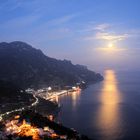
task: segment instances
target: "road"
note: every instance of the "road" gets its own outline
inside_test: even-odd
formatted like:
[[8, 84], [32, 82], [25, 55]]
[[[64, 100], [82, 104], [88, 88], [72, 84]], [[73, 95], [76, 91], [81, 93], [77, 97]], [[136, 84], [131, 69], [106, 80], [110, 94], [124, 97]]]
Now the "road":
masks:
[[23, 111], [27, 108], [30, 108], [37, 105], [39, 102], [39, 100], [37, 96], [35, 95], [37, 94], [33, 94], [33, 96], [35, 99], [35, 100], [31, 105], [22, 107], [22, 108], [17, 109], [3, 113], [4, 114], [0, 114], [0, 121], [4, 120], [3, 119], [4, 116], [5, 118], [5, 116], [15, 112]]
[[35, 102], [34, 102], [30, 105], [29, 106], [25, 106], [21, 108], [6, 112], [2, 114], [0, 114], [0, 121], [1, 121], [4, 119], [2, 118], [12, 113], [17, 112], [23, 111], [28, 108], [30, 108], [37, 105], [39, 102], [39, 97], [45, 99], [45, 100], [49, 100], [61, 95], [64, 94], [68, 93], [68, 91], [66, 90], [61, 90], [63, 91], [51, 93], [50, 95], [44, 97], [43, 95], [42, 97], [42, 93], [34, 93], [33, 96], [35, 98]]

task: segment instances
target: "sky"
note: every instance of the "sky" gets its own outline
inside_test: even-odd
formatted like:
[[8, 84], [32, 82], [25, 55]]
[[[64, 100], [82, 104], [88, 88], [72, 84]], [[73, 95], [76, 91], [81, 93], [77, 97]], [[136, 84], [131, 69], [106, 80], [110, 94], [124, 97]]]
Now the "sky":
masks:
[[140, 64], [138, 61], [140, 58], [140, 15], [139, 17], [140, 9], [140, 0], [0, 0], [0, 42], [22, 41], [32, 45], [34, 47], [42, 50], [46, 55], [59, 59], [66, 59], [70, 60], [75, 64], [80, 64], [87, 65], [89, 69], [100, 71], [105, 69], [128, 70], [140, 70]]

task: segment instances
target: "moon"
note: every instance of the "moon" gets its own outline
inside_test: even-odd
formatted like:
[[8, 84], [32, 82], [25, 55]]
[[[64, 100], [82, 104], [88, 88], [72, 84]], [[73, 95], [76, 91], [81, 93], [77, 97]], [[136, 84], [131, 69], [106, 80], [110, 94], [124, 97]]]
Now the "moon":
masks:
[[114, 44], [113, 43], [109, 43], [108, 46], [108, 48], [113, 48], [114, 46]]

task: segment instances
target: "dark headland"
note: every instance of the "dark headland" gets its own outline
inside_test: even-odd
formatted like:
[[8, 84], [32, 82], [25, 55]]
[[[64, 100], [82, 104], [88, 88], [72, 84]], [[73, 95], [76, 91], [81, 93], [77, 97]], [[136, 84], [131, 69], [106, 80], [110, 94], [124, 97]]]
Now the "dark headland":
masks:
[[74, 65], [70, 62], [72, 61], [64, 60], [58, 60], [44, 55], [42, 51], [34, 48], [30, 45], [27, 44], [23, 42], [15, 41], [16, 42], [6, 43], [7, 42], [0, 43], [0, 80], [7, 81], [17, 85], [20, 87], [24, 88], [35, 87], [35, 88], [43, 86], [58, 85], [62, 86], [65, 85], [72, 85], [80, 81], [84, 81], [88, 83], [92, 82], [96, 82], [101, 80], [104, 78], [99, 74], [87, 69], [87, 67], [82, 65]]

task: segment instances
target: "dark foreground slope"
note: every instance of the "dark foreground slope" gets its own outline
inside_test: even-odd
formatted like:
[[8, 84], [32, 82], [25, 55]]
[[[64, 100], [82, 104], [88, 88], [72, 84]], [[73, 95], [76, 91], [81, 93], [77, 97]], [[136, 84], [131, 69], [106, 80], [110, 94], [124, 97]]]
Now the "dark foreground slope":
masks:
[[[43, 117], [43, 116], [31, 110], [27, 110], [20, 113], [16, 113], [15, 116], [19, 116], [17, 117], [19, 118], [14, 117], [14, 116], [9, 118], [9, 121], [4, 121], [1, 123], [0, 124], [0, 138], [2, 138], [2, 140], [10, 140], [14, 139], [27, 140], [90, 140], [88, 137], [83, 135], [79, 134], [76, 130], [68, 128], [59, 123], [54, 122], [53, 120], [49, 120], [47, 117]], [[16, 127], [20, 129], [20, 131], [15, 131]], [[6, 123], [11, 121], [12, 122], [10, 126], [10, 123]], [[7, 128], [8, 125], [9, 127], [9, 129], [5, 129]], [[32, 131], [29, 130], [33, 129], [32, 130]], [[8, 130], [11, 129], [10, 131]], [[13, 127], [14, 125], [14, 129]], [[45, 128], [47, 129], [44, 129]]]
[[25, 94], [27, 93], [23, 91], [25, 90], [23, 90], [11, 83], [10, 82], [0, 81], [0, 114], [9, 111], [16, 109], [21, 108], [21, 106], [27, 106], [31, 104], [35, 99], [31, 96], [33, 95], [27, 94]]
[[84, 66], [78, 65], [74, 65], [70, 62], [72, 61], [62, 60], [57, 60], [53, 58], [51, 58], [43, 54], [41, 50], [36, 49], [29, 45], [23, 42], [16, 41], [14, 42], [8, 43], [4, 42], [0, 43], [0, 80], [4, 81], [8, 81], [19, 86], [23, 88], [32, 87], [37, 87], [45, 85], [66, 85], [75, 84], [75, 83], [83, 80], [87, 82], [94, 82], [99, 81], [103, 79], [101, 75], [89, 70]]

